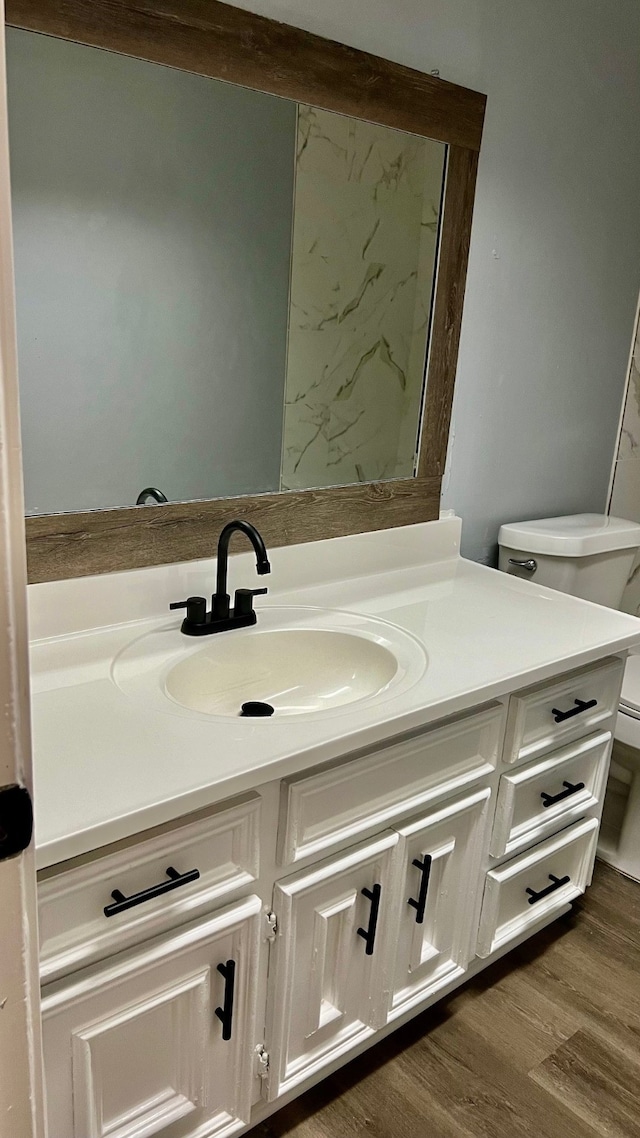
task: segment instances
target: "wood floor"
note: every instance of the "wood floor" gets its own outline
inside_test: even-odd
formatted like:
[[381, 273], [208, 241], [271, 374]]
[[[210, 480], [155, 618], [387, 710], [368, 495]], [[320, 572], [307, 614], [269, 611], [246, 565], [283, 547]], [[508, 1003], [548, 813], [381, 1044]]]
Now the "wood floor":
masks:
[[567, 915], [447, 998], [252, 1131], [259, 1138], [524, 1138], [640, 1138], [640, 886], [598, 862], [593, 887]]

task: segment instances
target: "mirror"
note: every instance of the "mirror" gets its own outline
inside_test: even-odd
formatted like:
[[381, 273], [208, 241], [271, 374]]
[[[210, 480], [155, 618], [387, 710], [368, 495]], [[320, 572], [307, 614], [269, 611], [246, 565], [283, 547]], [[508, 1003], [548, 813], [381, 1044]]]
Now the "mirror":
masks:
[[416, 473], [447, 146], [430, 139], [199, 75], [26, 31], [7, 29], [7, 53], [19, 363], [26, 503], [29, 515], [132, 506], [143, 489], [154, 486], [171, 502], [409, 478]]

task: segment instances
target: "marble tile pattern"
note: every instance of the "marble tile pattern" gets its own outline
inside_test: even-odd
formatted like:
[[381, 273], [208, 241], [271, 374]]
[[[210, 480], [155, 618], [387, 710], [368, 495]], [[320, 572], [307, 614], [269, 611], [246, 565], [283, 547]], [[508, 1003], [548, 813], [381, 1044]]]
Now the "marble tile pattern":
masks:
[[[615, 467], [612, 496], [609, 511], [612, 515], [640, 522], [640, 321], [636, 328], [626, 400], [624, 409], [622, 427]], [[640, 616], [640, 556], [636, 561], [623, 596], [621, 610]]]
[[281, 485], [285, 489], [336, 485], [414, 475], [446, 148], [444, 144], [300, 104], [298, 111], [295, 198]]

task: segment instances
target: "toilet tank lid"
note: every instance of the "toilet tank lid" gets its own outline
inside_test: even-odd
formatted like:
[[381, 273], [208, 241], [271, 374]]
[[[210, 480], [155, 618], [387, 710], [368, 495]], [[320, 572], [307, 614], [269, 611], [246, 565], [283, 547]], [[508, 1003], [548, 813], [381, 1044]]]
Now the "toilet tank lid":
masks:
[[565, 557], [578, 557], [618, 550], [640, 547], [640, 524], [612, 516], [585, 513], [502, 525], [499, 532], [499, 545], [534, 554], [543, 554]]

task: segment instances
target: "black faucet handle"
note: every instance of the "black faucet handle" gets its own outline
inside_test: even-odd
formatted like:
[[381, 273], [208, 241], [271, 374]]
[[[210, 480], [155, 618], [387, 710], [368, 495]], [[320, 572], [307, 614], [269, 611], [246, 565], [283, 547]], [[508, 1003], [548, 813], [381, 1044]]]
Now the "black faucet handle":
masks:
[[188, 598], [184, 601], [171, 603], [168, 608], [171, 610], [186, 609], [186, 620], [193, 624], [204, 624], [207, 611], [207, 600], [203, 597], [193, 596]]
[[236, 589], [234, 596], [234, 617], [253, 615], [253, 597], [266, 594], [269, 590], [265, 587], [257, 589]]

